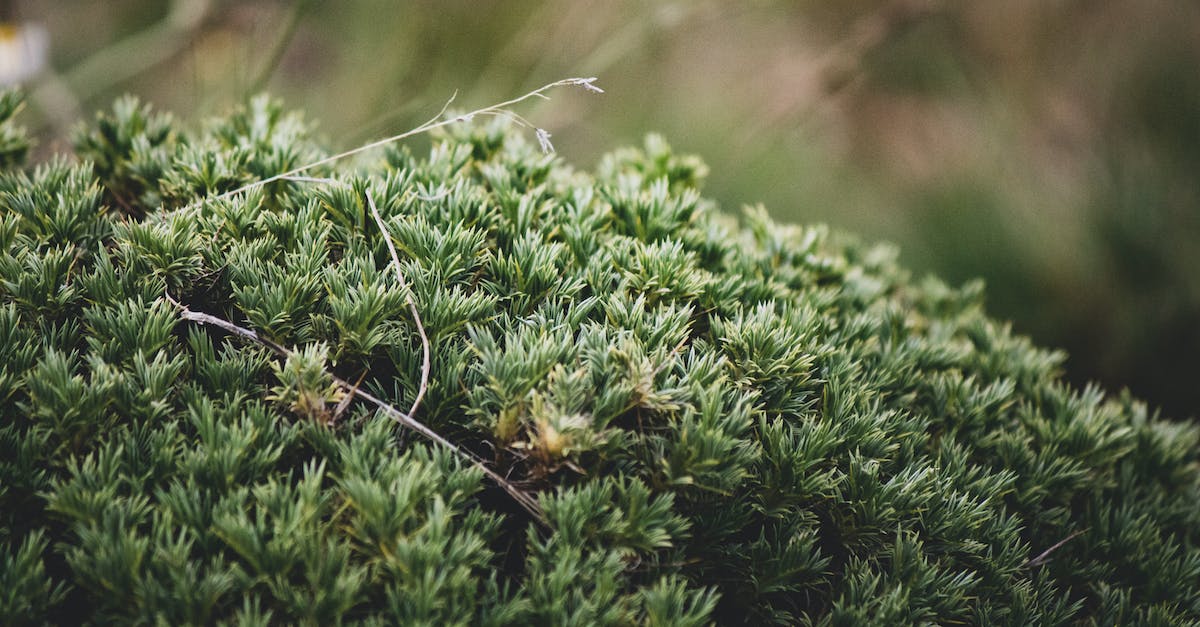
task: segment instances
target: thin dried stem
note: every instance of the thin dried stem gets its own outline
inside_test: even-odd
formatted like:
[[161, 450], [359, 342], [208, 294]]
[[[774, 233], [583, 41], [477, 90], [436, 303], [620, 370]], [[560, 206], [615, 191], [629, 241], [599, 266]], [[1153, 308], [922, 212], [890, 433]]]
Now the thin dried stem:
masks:
[[[353, 392], [343, 397], [336, 406], [329, 423], [333, 427], [347, 409], [355, 396]], [[354, 384], [354, 392], [358, 389], [362, 382], [366, 377], [368, 370], [364, 369], [357, 380]]]
[[368, 402], [400, 424], [420, 434], [428, 439], [449, 449], [478, 467], [486, 476], [507, 493], [524, 509], [540, 523], [545, 525], [544, 513], [535, 497], [513, 485], [506, 479], [488, 467], [472, 453], [458, 447], [423, 424], [371, 394], [360, 389], [354, 389], [351, 384], [331, 374], [335, 382], [345, 389], [350, 390], [358, 397]]
[[[415, 415], [428, 389], [428, 383], [431, 373], [431, 343], [415, 302], [412, 291], [405, 278], [399, 256], [391, 236], [373, 198], [368, 190], [364, 192], [373, 217], [385, 241], [391, 257], [391, 264], [402, 290], [421, 341], [422, 349], [422, 365], [417, 393], [408, 414]], [[281, 179], [289, 181], [339, 185], [349, 187], [346, 183], [330, 178], [295, 176], [288, 176]]]
[[392, 265], [399, 283], [405, 294], [405, 298], [422, 344], [422, 364], [417, 394], [408, 413], [413, 416], [418, 409], [427, 391], [431, 367], [431, 348], [429, 339], [417, 308], [413, 294], [404, 277], [400, 260], [391, 236], [373, 198], [367, 189], [365, 195], [369, 206], [376, 223], [383, 236], [391, 257]]
[[464, 114], [440, 120], [445, 110], [418, 127], [402, 133], [367, 143], [352, 149], [308, 163], [283, 173], [269, 177], [217, 195], [208, 197], [187, 205], [183, 209], [194, 208], [209, 200], [219, 200], [265, 186], [273, 182], [290, 179], [313, 169], [433, 130], [469, 120], [478, 115], [496, 115], [515, 116], [519, 122], [529, 123], [506, 108], [532, 98], [549, 99], [544, 93], [555, 88], [565, 86], [579, 86], [593, 93], [603, 93], [602, 89], [594, 85], [595, 77], [585, 78], [578, 77], [559, 80], [541, 87], [521, 96]]
[[[518, 488], [490, 468], [474, 454], [454, 444], [410, 415], [399, 410], [375, 396], [325, 370], [325, 374], [345, 391], [373, 405], [380, 411], [397, 423], [448, 449], [478, 468], [542, 525], [546, 524], [543, 511], [534, 496]], [[257, 343], [283, 357], [295, 355], [293, 351], [248, 329], [213, 315], [193, 311], [167, 294], [166, 299], [178, 309], [181, 319], [203, 325], [214, 326], [232, 334]]]
[[1039, 566], [1047, 562], [1050, 555], [1071, 540], [1085, 532], [1087, 530], [1079, 530], [1072, 533], [1063, 539], [1048, 548], [1025, 564], [1026, 567]]
[[280, 179], [291, 182], [329, 184], [340, 185], [350, 187], [343, 182], [333, 178], [298, 176], [287, 176]]

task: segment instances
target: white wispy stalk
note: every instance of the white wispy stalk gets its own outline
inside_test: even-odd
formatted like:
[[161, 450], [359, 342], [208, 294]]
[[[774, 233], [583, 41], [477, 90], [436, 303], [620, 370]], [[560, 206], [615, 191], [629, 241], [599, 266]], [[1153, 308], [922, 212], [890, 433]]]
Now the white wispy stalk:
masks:
[[196, 208], [207, 201], [225, 199], [282, 180], [296, 180], [301, 175], [316, 168], [424, 133], [450, 125], [469, 121], [478, 115], [492, 115], [508, 117], [524, 127], [536, 128], [535, 133], [543, 150], [548, 152], [554, 150], [549, 141], [549, 133], [534, 126], [517, 114], [507, 108], [533, 98], [550, 99], [545, 93], [562, 86], [579, 86], [592, 93], [603, 93], [602, 89], [595, 85], [596, 77], [576, 78], [564, 79], [547, 84], [521, 96], [466, 113], [443, 119], [444, 113], [453, 100], [453, 95], [437, 115], [416, 128], [388, 137], [370, 142], [349, 150], [314, 161], [285, 172], [216, 195], [203, 198], [180, 209], [184, 210]]
[[535, 135], [544, 154], [554, 152], [554, 148], [550, 140], [551, 134], [540, 127], [535, 129]]

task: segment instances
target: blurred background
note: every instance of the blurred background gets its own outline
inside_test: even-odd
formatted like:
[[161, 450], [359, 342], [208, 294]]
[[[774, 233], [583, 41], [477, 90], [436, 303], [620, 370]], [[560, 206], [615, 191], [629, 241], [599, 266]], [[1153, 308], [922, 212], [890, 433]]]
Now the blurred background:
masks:
[[456, 106], [475, 109], [567, 76], [598, 76], [604, 97], [567, 89], [521, 111], [550, 131], [565, 160], [587, 169], [606, 151], [660, 130], [678, 151], [700, 153], [712, 169], [705, 191], [729, 210], [761, 202], [781, 221], [818, 222], [901, 246], [901, 260], [917, 274], [932, 272], [955, 284], [980, 276], [988, 283], [989, 310], [1044, 345], [1068, 349], [1067, 375], [1076, 382], [1099, 381], [1114, 390], [1126, 387], [1179, 419], [1200, 415], [1200, 4], [1192, 0], [820, 1], [776, 2], [581, 0], [575, 2], [226, 0], [0, 0], [0, 80], [23, 82], [31, 96], [24, 122], [38, 134], [41, 155], [63, 148], [74, 124], [128, 92], [193, 124], [264, 90], [303, 110], [329, 148], [344, 148], [410, 128], [430, 117], [457, 90]]

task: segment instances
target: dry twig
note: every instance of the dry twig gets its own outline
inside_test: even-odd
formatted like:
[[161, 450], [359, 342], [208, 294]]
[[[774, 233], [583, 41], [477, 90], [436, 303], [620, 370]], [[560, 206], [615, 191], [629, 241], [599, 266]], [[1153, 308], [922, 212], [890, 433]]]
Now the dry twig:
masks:
[[[408, 412], [409, 415], [415, 415], [427, 391], [431, 370], [431, 344], [418, 309], [411, 289], [404, 276], [399, 256], [391, 236], [372, 196], [368, 189], [365, 193], [368, 206], [388, 248], [391, 258], [391, 264], [401, 288], [405, 294], [405, 301], [408, 306], [422, 345], [422, 364], [417, 394]], [[287, 176], [280, 180], [338, 185], [349, 187], [346, 183], [330, 178], [295, 176]]]
[[1045, 550], [1037, 556], [1028, 561], [1024, 566], [1027, 567], [1039, 566], [1047, 562], [1050, 555], [1071, 540], [1085, 532], [1087, 530], [1080, 530], [1074, 532]]
[[[397, 423], [416, 432], [431, 441], [446, 448], [476, 466], [489, 478], [541, 524], [546, 525], [543, 512], [535, 497], [515, 486], [506, 479], [491, 469], [473, 453], [456, 445], [410, 415], [395, 408], [384, 401], [326, 370], [326, 374], [339, 386], [351, 394], [371, 404]], [[193, 311], [167, 294], [166, 299], [177, 308], [182, 319], [198, 324], [213, 326], [263, 346], [285, 358], [294, 355], [293, 351], [251, 330], [213, 315]]]

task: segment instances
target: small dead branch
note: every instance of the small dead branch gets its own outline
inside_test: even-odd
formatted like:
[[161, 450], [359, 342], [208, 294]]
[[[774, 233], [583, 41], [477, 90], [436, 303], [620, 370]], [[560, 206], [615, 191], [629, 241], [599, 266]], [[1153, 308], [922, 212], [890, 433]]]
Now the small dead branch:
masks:
[[661, 362], [655, 366], [651, 373], [652, 380], [659, 374], [668, 367], [674, 364], [679, 355], [688, 344], [691, 339], [689, 328], [689, 332], [685, 334], [681, 341], [677, 343]]
[[335, 426], [338, 421], [348, 408], [362, 382], [365, 378], [367, 374], [367, 370], [363, 370], [350, 393], [344, 396], [339, 402], [332, 414], [330, 422], [330, 426]]
[[1087, 530], [1080, 530], [1072, 533], [1063, 539], [1051, 546], [1041, 553], [1027, 562], [1024, 566], [1027, 567], [1039, 566], [1045, 564], [1048, 560], [1050, 555], [1071, 540], [1085, 532]]
[[[410, 416], [415, 415], [427, 391], [431, 370], [431, 343], [415, 302], [412, 291], [404, 276], [400, 260], [392, 238], [373, 198], [369, 191], [364, 191], [368, 206], [389, 250], [392, 266], [399, 284], [405, 295], [405, 299], [419, 336], [422, 347], [422, 364], [419, 384], [416, 396], [408, 412]], [[330, 178], [295, 176], [287, 176], [280, 179], [289, 181], [337, 185], [349, 187], [346, 183]]]
[[[546, 526], [544, 514], [535, 497], [515, 486], [490, 468], [474, 454], [454, 444], [410, 415], [395, 408], [386, 402], [326, 370], [326, 374], [339, 386], [354, 396], [369, 403], [397, 423], [448, 449], [478, 468], [541, 525]], [[227, 332], [258, 344], [285, 358], [294, 355], [293, 351], [251, 330], [213, 315], [193, 311], [167, 294], [166, 299], [177, 308], [182, 319], [197, 324], [214, 326]]]

